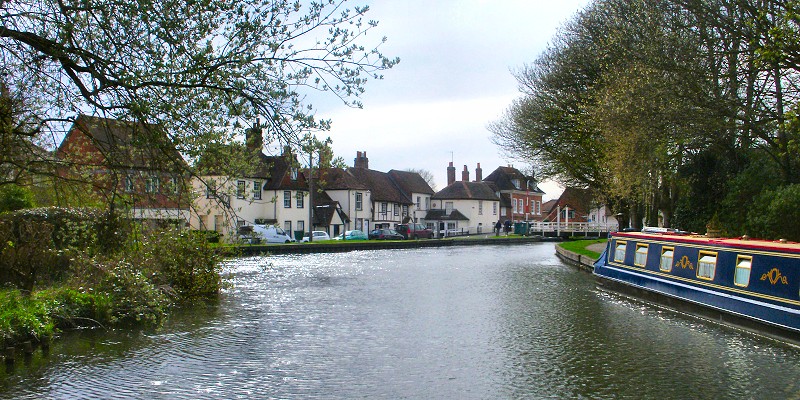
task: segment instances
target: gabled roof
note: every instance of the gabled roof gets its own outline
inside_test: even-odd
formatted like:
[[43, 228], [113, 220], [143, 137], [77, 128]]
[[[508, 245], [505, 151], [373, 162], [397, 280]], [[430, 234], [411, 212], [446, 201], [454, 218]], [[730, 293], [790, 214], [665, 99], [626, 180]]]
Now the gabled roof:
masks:
[[[206, 152], [198, 161], [196, 166], [199, 172], [204, 175], [221, 175], [226, 176], [232, 174], [237, 178], [259, 179], [264, 181], [263, 190], [308, 190], [308, 184], [303, 173], [298, 170], [297, 179], [292, 179], [291, 171], [292, 167], [291, 161], [294, 156], [289, 153], [276, 156], [267, 156], [261, 151], [248, 150], [242, 146], [234, 144], [209, 147]], [[245, 170], [238, 171], [232, 170], [226, 162], [233, 158], [245, 160]]]
[[458, 220], [470, 220], [460, 212], [454, 209], [447, 215], [446, 210], [440, 209], [430, 209], [427, 213], [424, 219], [428, 221], [435, 221]]
[[334, 215], [338, 214], [341, 220], [346, 223], [350, 221], [348, 217], [341, 208], [338, 202], [331, 199], [325, 191], [315, 193], [313, 204], [314, 202], [313, 224], [316, 226], [329, 226], [331, 223]]
[[[162, 128], [157, 125], [148, 125], [126, 121], [85, 115], [79, 115], [64, 138], [56, 153], [62, 159], [78, 156], [80, 154], [67, 154], [67, 144], [81, 139], [75, 135], [81, 135], [88, 140], [103, 157], [102, 162], [110, 168], [127, 169], [145, 169], [176, 170], [185, 167], [185, 162]], [[74, 152], [76, 147], [69, 148]]]
[[416, 193], [433, 195], [434, 191], [421, 175], [416, 172], [394, 170], [390, 170], [388, 173], [390, 177], [407, 195], [411, 195], [411, 193]]
[[592, 193], [587, 189], [582, 189], [571, 187], [567, 187], [562, 193], [560, 197], [556, 200], [550, 200], [543, 205], [543, 209], [546, 213], [546, 217], [554, 221], [558, 209], [564, 209], [566, 206], [575, 211], [576, 214], [582, 216], [587, 215], [593, 199]]
[[357, 167], [359, 168], [348, 168], [347, 172], [353, 176], [368, 187], [371, 192], [372, 200], [382, 202], [390, 202], [402, 204], [413, 204], [410, 198], [410, 192], [407, 196], [396, 183], [391, 178], [388, 173], [372, 170], [365, 168]]
[[337, 168], [325, 168], [314, 171], [314, 180], [319, 183], [319, 186], [327, 190], [369, 190], [368, 187], [357, 179], [345, 169]]
[[494, 187], [485, 182], [474, 182], [456, 181], [432, 196], [433, 199], [442, 200], [492, 200], [496, 201], [500, 200], [496, 194]]
[[[537, 182], [534, 178], [525, 175], [517, 169], [513, 167], [503, 167], [501, 166], [496, 169], [482, 180], [487, 181], [494, 182], [500, 191], [509, 191], [516, 190], [527, 191], [544, 194], [544, 192], [538, 187]], [[513, 183], [514, 178], [520, 181], [520, 186], [518, 189]]]

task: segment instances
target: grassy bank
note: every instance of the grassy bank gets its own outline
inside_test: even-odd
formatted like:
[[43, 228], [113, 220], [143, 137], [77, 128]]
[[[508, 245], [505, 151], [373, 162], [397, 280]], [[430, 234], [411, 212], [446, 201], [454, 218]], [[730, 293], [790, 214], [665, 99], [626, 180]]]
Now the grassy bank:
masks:
[[594, 240], [582, 240], [568, 241], [557, 244], [566, 250], [579, 254], [594, 258], [595, 259], [600, 257], [600, 253], [586, 248], [591, 245], [600, 243], [605, 244], [607, 241], [607, 239], [598, 239]]

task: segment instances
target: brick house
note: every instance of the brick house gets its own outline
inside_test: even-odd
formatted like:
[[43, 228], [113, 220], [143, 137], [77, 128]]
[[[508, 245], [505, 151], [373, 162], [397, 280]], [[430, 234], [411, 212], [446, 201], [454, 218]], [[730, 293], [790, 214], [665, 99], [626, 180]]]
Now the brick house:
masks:
[[542, 197], [545, 193], [539, 188], [537, 180], [531, 176], [527, 176], [517, 169], [508, 165], [507, 167], [499, 167], [486, 177], [485, 181], [493, 183], [499, 191], [501, 200], [501, 218], [503, 221], [508, 220], [512, 222], [542, 220], [543, 216], [542, 201]]
[[175, 224], [183, 226], [188, 220], [190, 199], [186, 178], [187, 165], [163, 130], [158, 126], [85, 115], [79, 115], [55, 152], [55, 157], [59, 164], [59, 174], [79, 186], [88, 184], [92, 195], [100, 198], [105, 204], [113, 204], [127, 210], [130, 217], [137, 220], [146, 221], [151, 225]]

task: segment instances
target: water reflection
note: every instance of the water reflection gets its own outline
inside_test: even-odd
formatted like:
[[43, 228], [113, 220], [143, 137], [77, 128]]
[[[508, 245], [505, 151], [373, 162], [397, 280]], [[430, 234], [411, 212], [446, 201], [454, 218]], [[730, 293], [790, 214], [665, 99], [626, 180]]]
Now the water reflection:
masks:
[[799, 350], [697, 321], [597, 290], [591, 275], [559, 263], [550, 243], [510, 247], [496, 246], [404, 251], [397, 250], [241, 259], [228, 265], [233, 285], [217, 305], [175, 316], [164, 329], [154, 332], [79, 332], [55, 343], [50, 354], [2, 376], [4, 395], [11, 398], [355, 398], [730, 398], [791, 398], [800, 395], [795, 378], [800, 373]]

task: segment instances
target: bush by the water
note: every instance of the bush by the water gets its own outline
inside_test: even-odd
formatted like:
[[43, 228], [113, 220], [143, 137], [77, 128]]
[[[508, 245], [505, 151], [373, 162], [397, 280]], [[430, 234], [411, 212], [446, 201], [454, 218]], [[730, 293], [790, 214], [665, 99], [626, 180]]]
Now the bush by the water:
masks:
[[58, 329], [80, 326], [112, 326], [122, 324], [159, 324], [172, 304], [199, 297], [212, 297], [220, 291], [219, 259], [203, 235], [179, 229], [145, 229], [121, 218], [90, 210], [48, 208], [0, 214], [0, 278], [6, 289], [0, 295], [0, 335], [7, 340], [37, 339], [50, 336]]

